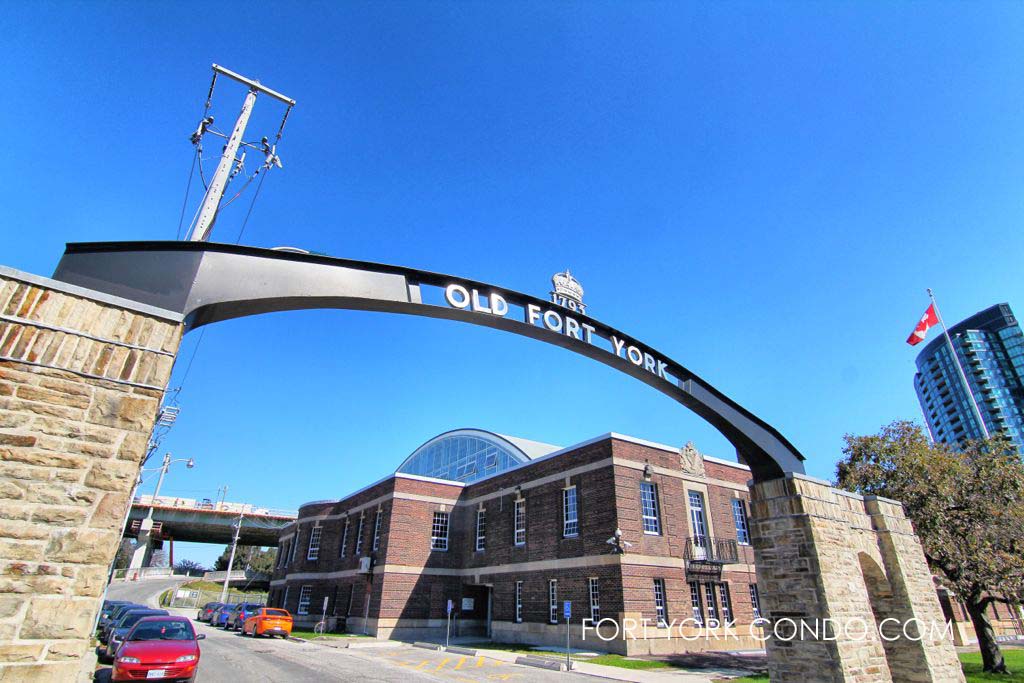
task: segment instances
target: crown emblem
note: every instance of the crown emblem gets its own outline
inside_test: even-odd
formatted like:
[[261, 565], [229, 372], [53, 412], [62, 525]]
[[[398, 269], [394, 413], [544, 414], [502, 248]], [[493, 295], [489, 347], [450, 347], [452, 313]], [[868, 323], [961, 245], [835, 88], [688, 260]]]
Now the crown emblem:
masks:
[[567, 268], [564, 272], [556, 273], [552, 278], [552, 282], [554, 290], [551, 294], [552, 302], [582, 313], [585, 311], [585, 306], [582, 301], [584, 293], [584, 290], [580, 282], [573, 277]]

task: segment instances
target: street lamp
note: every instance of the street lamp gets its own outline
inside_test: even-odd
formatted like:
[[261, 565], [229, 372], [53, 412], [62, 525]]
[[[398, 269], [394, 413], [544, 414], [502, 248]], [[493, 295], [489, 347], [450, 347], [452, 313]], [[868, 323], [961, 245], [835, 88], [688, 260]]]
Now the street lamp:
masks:
[[162, 465], [158, 468], [140, 469], [139, 480], [141, 483], [141, 477], [143, 472], [160, 470], [160, 474], [154, 494], [146, 517], [142, 522], [140, 526], [140, 531], [147, 531], [152, 528], [152, 519], [154, 511], [154, 506], [157, 502], [161, 486], [171, 463], [184, 462], [189, 470], [195, 467], [195, 462], [193, 458], [171, 460], [173, 455], [169, 452], [164, 455]]

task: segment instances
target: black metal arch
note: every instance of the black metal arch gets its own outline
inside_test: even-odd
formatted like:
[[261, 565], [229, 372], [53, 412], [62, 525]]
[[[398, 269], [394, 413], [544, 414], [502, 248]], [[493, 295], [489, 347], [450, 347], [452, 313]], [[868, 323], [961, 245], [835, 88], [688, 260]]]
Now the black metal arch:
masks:
[[[632, 337], [590, 317], [575, 314], [548, 301], [478, 281], [409, 268], [300, 253], [225, 244], [176, 242], [69, 243], [53, 278], [181, 314], [189, 330], [218, 321], [269, 312], [321, 308], [351, 309], [408, 314], [461, 321], [511, 332], [560, 346], [611, 366], [660, 390], [709, 422], [733, 444], [741, 461], [750, 466], [755, 481], [777, 478], [788, 472], [803, 473], [803, 456], [784, 436], [683, 366]], [[667, 378], [593, 343], [512, 317], [423, 302], [425, 288], [458, 285], [486, 297], [496, 294], [512, 305], [524, 309], [531, 305], [570, 316], [592, 327], [593, 335], [604, 340], [614, 337], [663, 362]]]

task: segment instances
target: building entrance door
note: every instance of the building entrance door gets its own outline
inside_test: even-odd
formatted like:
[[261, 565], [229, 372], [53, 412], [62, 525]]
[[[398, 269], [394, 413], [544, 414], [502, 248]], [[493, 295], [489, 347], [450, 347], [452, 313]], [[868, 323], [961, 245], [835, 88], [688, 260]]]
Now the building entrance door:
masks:
[[461, 603], [459, 607], [460, 625], [459, 636], [490, 637], [491, 597], [491, 588], [485, 585], [463, 584]]

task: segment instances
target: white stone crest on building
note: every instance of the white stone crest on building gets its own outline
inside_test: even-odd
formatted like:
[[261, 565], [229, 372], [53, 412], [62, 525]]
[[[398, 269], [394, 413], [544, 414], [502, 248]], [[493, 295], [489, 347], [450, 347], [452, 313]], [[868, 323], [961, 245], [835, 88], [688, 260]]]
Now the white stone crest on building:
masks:
[[705, 476], [704, 458], [691, 441], [686, 443], [679, 451], [680, 463], [683, 472], [701, 477]]
[[552, 282], [554, 289], [551, 293], [551, 302], [585, 315], [586, 305], [582, 302], [584, 290], [580, 282], [573, 277], [567, 268], [565, 271], [552, 276]]

